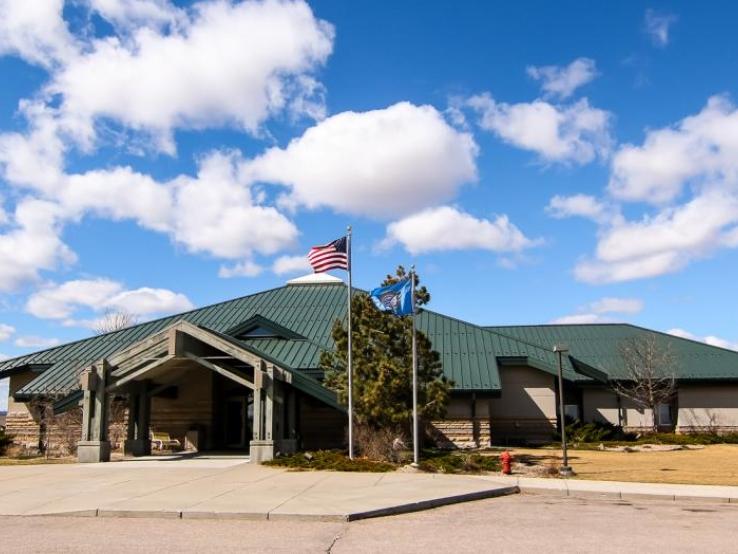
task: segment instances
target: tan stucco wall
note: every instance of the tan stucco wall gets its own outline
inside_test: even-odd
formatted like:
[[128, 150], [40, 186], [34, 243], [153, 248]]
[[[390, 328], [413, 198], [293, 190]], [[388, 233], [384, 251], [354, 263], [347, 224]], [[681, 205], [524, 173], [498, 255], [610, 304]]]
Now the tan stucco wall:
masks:
[[678, 388], [678, 412], [677, 429], [682, 432], [715, 430], [720, 431], [738, 431], [738, 385], [730, 384], [723, 385], [683, 385]]
[[556, 427], [556, 399], [553, 376], [540, 370], [524, 366], [499, 368], [502, 388], [500, 397], [489, 400], [492, 442], [503, 442], [513, 440], [548, 441]]
[[[608, 422], [614, 425], [622, 425], [625, 429], [637, 430], [650, 429], [652, 425], [652, 410], [638, 408], [633, 401], [626, 398], [621, 398], [621, 405], [619, 410], [616, 392], [605, 388], [586, 388], [582, 390], [583, 416], [585, 422]], [[620, 410], [620, 420], [617, 414]]]
[[617, 425], [620, 423], [619, 418], [619, 409], [616, 394], [610, 390], [604, 389], [586, 389], [582, 390], [583, 418], [585, 422], [605, 422]]

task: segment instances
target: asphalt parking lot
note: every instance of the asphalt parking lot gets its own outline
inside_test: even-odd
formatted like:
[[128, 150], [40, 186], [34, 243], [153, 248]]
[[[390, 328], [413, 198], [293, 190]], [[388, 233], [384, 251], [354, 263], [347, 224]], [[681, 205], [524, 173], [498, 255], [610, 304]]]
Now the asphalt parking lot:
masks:
[[220, 552], [426, 552], [475, 552], [498, 550], [509, 552], [619, 552], [656, 549], [671, 552], [735, 552], [738, 505], [650, 501], [627, 502], [528, 495], [516, 495], [461, 504], [410, 514], [345, 523], [333, 522], [146, 519], [62, 517], [0, 517], [3, 551], [10, 552]]

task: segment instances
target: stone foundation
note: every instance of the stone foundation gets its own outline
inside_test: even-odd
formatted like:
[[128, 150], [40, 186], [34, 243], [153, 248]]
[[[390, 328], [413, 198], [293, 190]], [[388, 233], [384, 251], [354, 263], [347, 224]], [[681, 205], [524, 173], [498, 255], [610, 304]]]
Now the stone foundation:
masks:
[[429, 427], [429, 435], [438, 447], [451, 449], [456, 448], [477, 448], [490, 446], [491, 442], [490, 421], [486, 418], [466, 418], [464, 419], [452, 419], [433, 421]]

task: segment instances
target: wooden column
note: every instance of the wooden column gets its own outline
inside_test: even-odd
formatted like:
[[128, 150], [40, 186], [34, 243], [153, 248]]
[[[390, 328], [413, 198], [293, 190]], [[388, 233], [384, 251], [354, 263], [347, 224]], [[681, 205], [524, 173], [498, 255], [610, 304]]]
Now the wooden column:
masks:
[[296, 421], [297, 417], [296, 410], [296, 390], [290, 387], [288, 391], [286, 400], [287, 404], [287, 420], [286, 437], [290, 439], [296, 438], [297, 434]]
[[274, 409], [273, 402], [274, 398], [273, 377], [274, 371], [273, 367], [268, 368], [262, 359], [258, 366], [254, 368], [254, 430], [253, 439], [250, 443], [250, 456], [252, 462], [257, 463], [273, 459], [275, 450], [275, 443], [273, 437]]
[[265, 434], [264, 438], [267, 440], [273, 440], [276, 438], [274, 434], [277, 412], [275, 408], [275, 393], [274, 370], [273, 366], [269, 366], [267, 369], [267, 376], [265, 410]]
[[149, 393], [150, 384], [148, 380], [135, 381], [130, 384], [129, 401], [129, 418], [127, 439], [124, 445], [124, 454], [134, 456], [141, 456], [150, 454], [151, 450], [151, 443], [149, 435], [151, 399]]
[[107, 382], [110, 369], [106, 359], [102, 359], [85, 370], [80, 377], [80, 386], [84, 392], [83, 409], [82, 439], [78, 444], [78, 460], [83, 463], [88, 462], [99, 462], [110, 461], [110, 444], [108, 440]]

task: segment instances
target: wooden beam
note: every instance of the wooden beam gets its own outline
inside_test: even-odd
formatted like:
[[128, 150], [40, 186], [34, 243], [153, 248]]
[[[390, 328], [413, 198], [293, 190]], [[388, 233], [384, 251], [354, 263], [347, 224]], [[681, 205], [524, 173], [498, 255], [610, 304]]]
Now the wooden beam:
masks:
[[121, 360], [115, 367], [115, 369], [112, 373], [113, 376], [122, 376], [132, 369], [142, 364], [143, 362], [160, 358], [168, 353], [167, 347], [168, 345], [166, 341], [159, 341], [148, 348], [129, 357]]
[[160, 359], [150, 363], [137, 370], [132, 372], [117, 380], [117, 382], [108, 387], [108, 391], [119, 387], [145, 374], [171, 360], [175, 357], [168, 355]]
[[142, 352], [162, 341], [166, 340], [167, 336], [168, 330], [164, 330], [148, 337], [123, 350], [116, 353], [109, 358], [109, 362], [111, 366], [118, 366], [121, 362]]
[[171, 328], [168, 332], [168, 353], [173, 356], [178, 357], [184, 356], [184, 337], [183, 333], [176, 328]]
[[258, 365], [262, 360], [260, 357], [234, 345], [228, 341], [221, 338], [203, 329], [185, 321], [181, 321], [177, 328], [199, 340], [248, 364], [254, 367], [258, 367]]
[[255, 389], [255, 385], [247, 380], [241, 377], [229, 370], [192, 354], [187, 352], [184, 356], [207, 368], [235, 382], [253, 390]]

